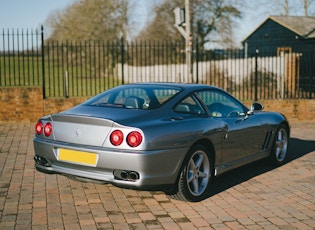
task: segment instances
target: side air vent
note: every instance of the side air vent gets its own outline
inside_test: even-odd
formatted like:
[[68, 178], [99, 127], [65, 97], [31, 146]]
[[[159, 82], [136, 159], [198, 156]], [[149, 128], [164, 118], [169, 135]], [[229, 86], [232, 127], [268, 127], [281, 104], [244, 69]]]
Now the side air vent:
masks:
[[268, 131], [266, 134], [266, 135], [263, 146], [262, 145], [262, 150], [264, 150], [268, 149], [268, 148], [270, 144], [273, 132], [274, 131]]

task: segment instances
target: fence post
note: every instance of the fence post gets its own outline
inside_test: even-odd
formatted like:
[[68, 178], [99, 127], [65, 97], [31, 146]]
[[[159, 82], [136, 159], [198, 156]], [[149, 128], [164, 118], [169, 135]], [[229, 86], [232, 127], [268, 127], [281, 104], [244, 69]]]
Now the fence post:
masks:
[[69, 83], [68, 74], [68, 70], [66, 70], [65, 73], [65, 98], [69, 98]]
[[[312, 99], [313, 89], [315, 89], [315, 85], [313, 79], [314, 77], [313, 76], [315, 75], [314, 66], [311, 66], [309, 72], [310, 70], [310, 74], [308, 75], [310, 79], [310, 84], [309, 95], [309, 99]], [[314, 63], [314, 60], [315, 52], [311, 53], [310, 51], [310, 63]]]
[[122, 84], [124, 84], [124, 39], [125, 38], [121, 37], [121, 59], [122, 73]]
[[195, 61], [196, 65], [196, 82], [198, 85], [199, 81], [199, 74], [198, 76], [199, 71], [198, 67], [199, 57], [199, 48], [198, 39], [197, 37], [195, 41], [196, 43], [195, 49], [196, 51]]
[[46, 99], [45, 86], [45, 64], [44, 55], [45, 57], [44, 52], [44, 29], [42, 24], [41, 29], [41, 49], [42, 53], [41, 51], [42, 57], [42, 87], [43, 95], [43, 99]]
[[256, 47], [255, 60], [255, 96], [254, 100], [257, 101], [258, 99], [258, 57], [259, 51]]

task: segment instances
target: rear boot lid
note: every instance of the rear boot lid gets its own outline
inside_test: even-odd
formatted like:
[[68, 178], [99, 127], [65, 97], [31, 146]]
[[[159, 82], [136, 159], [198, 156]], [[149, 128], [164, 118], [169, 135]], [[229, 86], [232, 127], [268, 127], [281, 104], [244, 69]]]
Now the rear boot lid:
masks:
[[71, 143], [78, 144], [94, 146], [102, 146], [110, 131], [114, 122], [110, 120], [99, 118], [78, 116], [72, 115], [57, 114], [51, 116], [53, 127], [54, 137], [56, 141], [59, 141]]

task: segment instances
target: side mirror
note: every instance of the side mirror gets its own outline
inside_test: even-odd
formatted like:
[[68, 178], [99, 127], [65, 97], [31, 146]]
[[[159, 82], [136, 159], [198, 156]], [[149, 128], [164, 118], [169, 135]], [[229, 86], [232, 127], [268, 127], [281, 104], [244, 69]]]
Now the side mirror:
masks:
[[254, 113], [254, 111], [261, 111], [265, 108], [264, 107], [261, 103], [256, 102], [252, 104], [251, 108], [247, 113], [247, 115], [250, 115]]
[[254, 103], [253, 103], [251, 107], [251, 111], [261, 111], [265, 108], [264, 107], [261, 103], [256, 102]]

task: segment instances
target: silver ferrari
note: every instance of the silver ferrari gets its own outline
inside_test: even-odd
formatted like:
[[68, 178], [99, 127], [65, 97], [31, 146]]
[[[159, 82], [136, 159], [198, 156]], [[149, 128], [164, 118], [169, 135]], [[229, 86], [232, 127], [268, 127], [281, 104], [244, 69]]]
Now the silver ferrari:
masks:
[[60, 174], [82, 181], [102, 183], [110, 183], [120, 187], [147, 190], [151, 189], [164, 191], [174, 198], [193, 202], [203, 200], [209, 196], [213, 177], [235, 168], [269, 156], [270, 162], [280, 165], [285, 162], [288, 149], [290, 130], [288, 122], [283, 115], [273, 112], [262, 112], [263, 106], [259, 103], [254, 103], [250, 109], [232, 96], [223, 90], [212, 86], [195, 84], [159, 83], [140, 83], [119, 86], [106, 91], [77, 106], [65, 111], [40, 118], [37, 123], [35, 129], [34, 147], [35, 151], [35, 166], [38, 171], [50, 174]]

